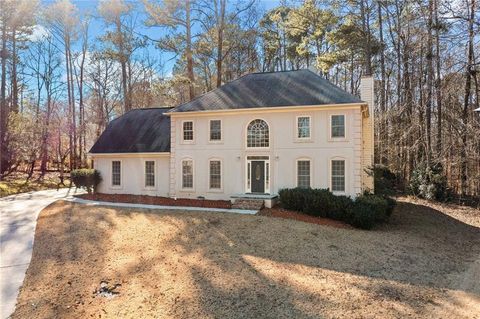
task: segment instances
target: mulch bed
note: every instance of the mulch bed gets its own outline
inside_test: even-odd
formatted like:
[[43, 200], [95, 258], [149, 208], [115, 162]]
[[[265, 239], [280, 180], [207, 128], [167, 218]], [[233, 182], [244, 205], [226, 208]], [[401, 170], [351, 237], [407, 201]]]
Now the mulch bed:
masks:
[[291, 219], [308, 223], [313, 223], [313, 224], [333, 226], [334, 227], [348, 229], [353, 229], [352, 226], [343, 222], [334, 220], [327, 218], [318, 217], [312, 216], [299, 212], [285, 209], [278, 207], [271, 208], [265, 208], [260, 211], [258, 215], [274, 217], [282, 218], [287, 219]]
[[203, 207], [212, 208], [231, 209], [232, 205], [230, 201], [220, 200], [193, 199], [179, 198], [175, 199], [171, 198], [153, 196], [141, 195], [115, 194], [106, 194], [99, 193], [95, 194], [87, 194], [77, 195], [76, 197], [88, 200], [128, 203], [153, 205], [172, 206]]

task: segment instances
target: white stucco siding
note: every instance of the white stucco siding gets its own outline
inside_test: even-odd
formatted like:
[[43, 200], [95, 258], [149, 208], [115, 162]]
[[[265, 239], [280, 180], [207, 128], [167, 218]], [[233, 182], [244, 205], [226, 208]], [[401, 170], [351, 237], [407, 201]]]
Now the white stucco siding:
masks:
[[[322, 109], [300, 108], [294, 110], [274, 111], [228, 112], [190, 115], [185, 113], [173, 115], [177, 128], [171, 132], [175, 134], [171, 139], [176, 141], [175, 148], [175, 155], [172, 161], [177, 169], [175, 175], [176, 197], [193, 197], [203, 196], [214, 199], [229, 199], [231, 195], [246, 193], [246, 156], [257, 155], [270, 156], [270, 193], [277, 193], [280, 188], [295, 187], [297, 183], [296, 160], [303, 158], [311, 159], [311, 185], [315, 188], [330, 188], [330, 164], [332, 159], [344, 159], [346, 166], [345, 194], [353, 197], [361, 191], [361, 105], [345, 107], [340, 106]], [[268, 123], [270, 131], [270, 147], [262, 149], [247, 149], [246, 144], [246, 127], [253, 119], [263, 119]], [[211, 158], [221, 159], [222, 163], [222, 191], [209, 191], [209, 162]], [[183, 159], [194, 159], [194, 188], [190, 190], [182, 190], [182, 181], [181, 168]], [[330, 117], [337, 114], [345, 114], [346, 137], [333, 140], [330, 135]], [[297, 139], [296, 116], [311, 116], [311, 139], [302, 141]], [[213, 119], [220, 119], [222, 123], [222, 142], [209, 142], [209, 122]], [[188, 120], [194, 121], [194, 142], [182, 142], [182, 123]]]
[[[91, 155], [94, 162], [94, 168], [98, 170], [102, 177], [102, 181], [98, 187], [97, 191], [101, 193], [114, 194], [137, 194], [156, 196], [162, 196], [167, 197], [169, 194], [170, 169], [169, 156], [160, 154], [141, 154], [97, 155]], [[145, 161], [155, 161], [155, 187], [145, 187]], [[121, 186], [112, 186], [112, 161], [121, 161]]]

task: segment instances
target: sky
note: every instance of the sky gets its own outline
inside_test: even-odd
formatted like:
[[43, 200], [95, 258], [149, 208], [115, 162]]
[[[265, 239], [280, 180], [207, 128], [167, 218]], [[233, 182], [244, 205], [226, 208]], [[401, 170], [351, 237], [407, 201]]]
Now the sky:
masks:
[[[82, 17], [86, 12], [94, 15], [90, 22], [89, 33], [89, 43], [94, 45], [100, 35], [101, 36], [105, 31], [106, 26], [102, 20], [98, 17], [96, 17], [96, 9], [100, 1], [101, 0], [71, 0], [79, 10]], [[167, 31], [164, 29], [153, 27], [145, 27], [141, 21], [146, 17], [143, 11], [143, 4], [141, 0], [135, 1], [128, 1], [137, 7], [138, 17], [138, 24], [137, 29], [139, 33], [153, 39], [157, 39]], [[175, 63], [175, 57], [173, 54], [156, 49], [154, 44], [150, 43], [148, 47], [148, 52], [150, 56], [159, 60], [163, 65], [163, 74], [161, 75], [167, 76], [171, 75], [173, 67]], [[280, 0], [259, 0], [259, 10], [267, 11], [279, 5]], [[57, 1], [55, 0], [41, 0], [41, 6], [45, 7]], [[44, 31], [41, 27], [37, 27], [33, 36], [40, 36]], [[72, 48], [80, 50], [80, 41]]]

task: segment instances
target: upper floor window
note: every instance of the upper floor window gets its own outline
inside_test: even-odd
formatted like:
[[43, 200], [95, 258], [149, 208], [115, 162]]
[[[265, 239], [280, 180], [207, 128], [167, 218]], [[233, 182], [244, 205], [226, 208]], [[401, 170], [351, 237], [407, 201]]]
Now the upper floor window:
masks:
[[297, 138], [302, 139], [309, 139], [311, 136], [311, 117], [309, 116], [301, 116], [297, 117]]
[[155, 187], [155, 161], [145, 161], [145, 187]]
[[112, 179], [111, 182], [112, 186], [120, 186], [121, 184], [121, 162], [119, 161], [112, 161], [112, 176], [111, 174]]
[[183, 124], [183, 140], [186, 141], [193, 141], [194, 137], [194, 126], [193, 121], [184, 121]]
[[345, 115], [332, 115], [331, 118], [331, 137], [334, 138], [344, 138], [345, 136]]
[[210, 141], [219, 141], [222, 139], [221, 132], [221, 120], [210, 120]]
[[344, 192], [345, 190], [345, 161], [343, 160], [332, 160], [331, 163], [331, 183], [332, 191], [335, 192]]
[[253, 147], [251, 148], [260, 147], [269, 147], [269, 129], [268, 125], [265, 121], [260, 119], [256, 119], [249, 123], [247, 130], [247, 147]]

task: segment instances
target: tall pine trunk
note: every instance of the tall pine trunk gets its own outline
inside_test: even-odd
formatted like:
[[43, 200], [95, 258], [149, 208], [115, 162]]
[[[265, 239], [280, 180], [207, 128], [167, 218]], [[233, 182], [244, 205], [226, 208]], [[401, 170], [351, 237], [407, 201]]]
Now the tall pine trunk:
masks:
[[186, 26], [186, 48], [187, 70], [187, 74], [189, 81], [189, 96], [191, 101], [195, 96], [194, 84], [195, 80], [194, 78], [193, 63], [192, 43], [191, 26], [191, 16], [190, 18], [191, 10], [191, 5], [190, 0], [185, 0], [186, 7], [186, 20], [185, 18]]

